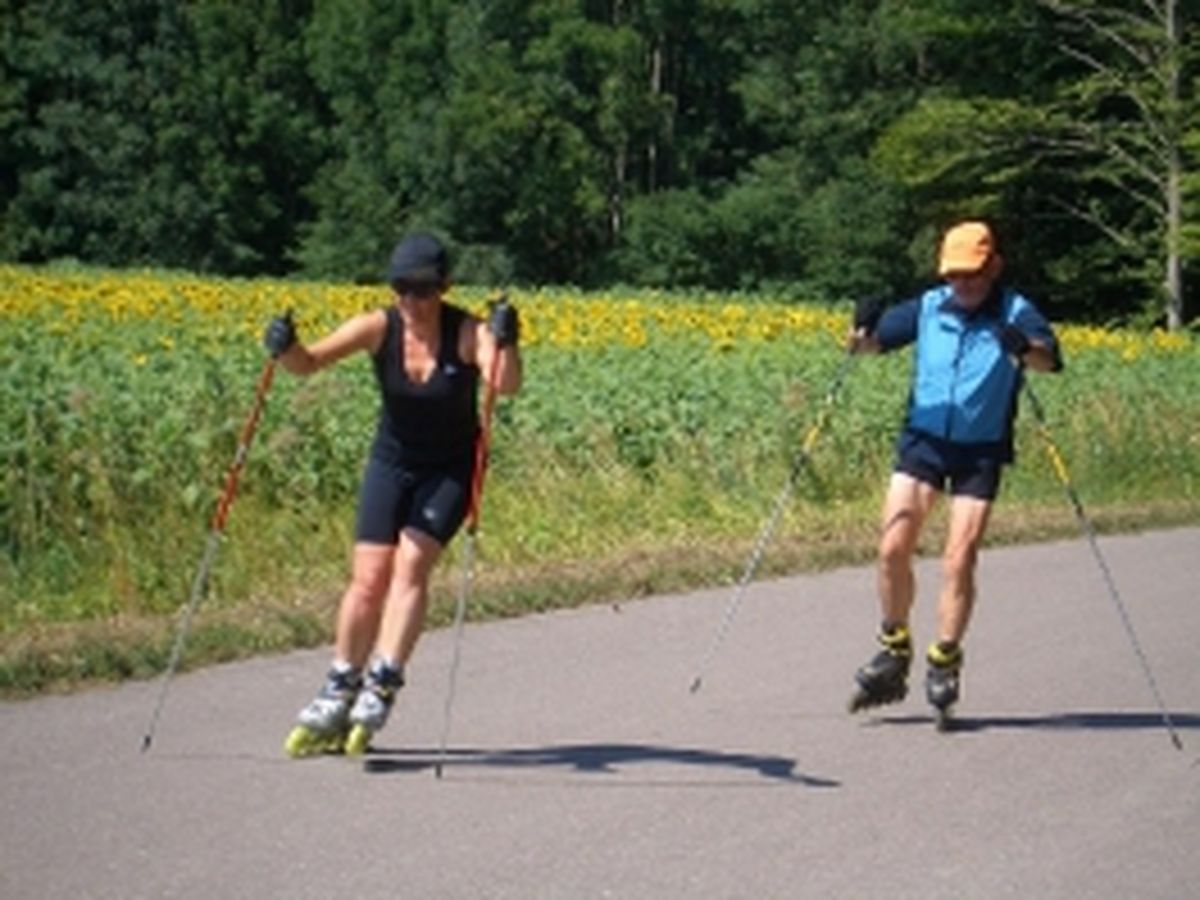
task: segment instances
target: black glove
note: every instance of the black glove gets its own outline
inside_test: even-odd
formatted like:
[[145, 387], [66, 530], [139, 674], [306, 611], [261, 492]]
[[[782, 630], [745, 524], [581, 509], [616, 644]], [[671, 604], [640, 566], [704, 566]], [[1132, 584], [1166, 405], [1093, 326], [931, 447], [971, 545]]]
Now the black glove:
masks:
[[862, 330], [868, 335], [872, 335], [876, 329], [885, 307], [884, 301], [876, 297], [858, 299], [855, 306], [854, 317], [854, 324], [855, 330]]
[[999, 331], [999, 341], [1002, 347], [1007, 354], [1019, 360], [1031, 349], [1031, 343], [1028, 337], [1018, 327], [1006, 323]]
[[280, 356], [296, 343], [297, 336], [291, 310], [283, 315], [273, 318], [265, 330], [263, 338], [263, 345], [273, 358]]
[[508, 302], [506, 298], [502, 298], [491, 305], [488, 325], [499, 348], [503, 348], [516, 345], [519, 338], [519, 319], [517, 309]]

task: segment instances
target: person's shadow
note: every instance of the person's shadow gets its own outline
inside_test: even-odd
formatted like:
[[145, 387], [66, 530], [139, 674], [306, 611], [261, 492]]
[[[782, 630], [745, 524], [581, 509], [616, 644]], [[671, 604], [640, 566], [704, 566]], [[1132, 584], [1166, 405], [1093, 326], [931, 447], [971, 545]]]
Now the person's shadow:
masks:
[[[729, 773], [747, 773], [774, 783], [783, 783], [815, 788], [833, 788], [841, 786], [838, 780], [796, 772], [794, 760], [776, 756], [641, 744], [593, 743], [505, 749], [446, 748], [444, 767], [481, 770], [507, 770], [538, 769], [597, 775], [613, 775], [653, 764], [694, 767], [699, 771], [723, 770]], [[401, 749], [381, 748], [371, 750], [364, 764], [366, 771], [377, 774], [422, 770], [435, 767], [442, 758], [437, 749]], [[697, 784], [714, 783], [706, 776], [695, 780]], [[667, 779], [664, 783], [680, 783]]]

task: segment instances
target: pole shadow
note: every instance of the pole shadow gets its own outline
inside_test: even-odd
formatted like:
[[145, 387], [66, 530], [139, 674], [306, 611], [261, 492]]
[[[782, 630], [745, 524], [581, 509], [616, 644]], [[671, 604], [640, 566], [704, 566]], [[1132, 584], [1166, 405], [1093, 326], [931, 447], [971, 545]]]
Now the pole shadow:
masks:
[[[450, 748], [446, 750], [445, 767], [472, 768], [479, 770], [558, 770], [589, 775], [620, 775], [633, 768], [651, 764], [667, 764], [697, 768], [701, 770], [722, 770], [751, 774], [769, 782], [816, 788], [838, 788], [842, 784], [834, 779], [797, 772], [795, 760], [777, 756], [638, 744], [594, 743], [506, 749]], [[377, 774], [408, 772], [434, 768], [440, 759], [437, 749], [381, 749], [372, 749], [364, 764], [366, 771]]]

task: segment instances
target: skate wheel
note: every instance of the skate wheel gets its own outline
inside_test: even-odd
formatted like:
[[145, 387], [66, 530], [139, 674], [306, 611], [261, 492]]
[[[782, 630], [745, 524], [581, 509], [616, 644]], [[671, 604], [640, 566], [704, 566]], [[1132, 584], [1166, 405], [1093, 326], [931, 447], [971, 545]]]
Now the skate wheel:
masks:
[[348, 755], [359, 756], [365, 754], [369, 747], [372, 734], [370, 730], [362, 725], [354, 725], [350, 731], [346, 739], [344, 746], [344, 752]]
[[852, 714], [864, 710], [900, 702], [904, 700], [907, 695], [907, 686], [901, 686], [887, 693], [872, 694], [860, 689], [850, 699], [847, 704], [847, 711]]
[[305, 726], [299, 724], [289, 733], [284, 745], [285, 754], [293, 758], [302, 758], [327, 753], [341, 753], [342, 735], [337, 733], [325, 735], [315, 733]]
[[284, 745], [285, 754], [293, 758], [300, 758], [316, 752], [312, 749], [312, 741], [310, 733], [304, 726], [297, 726], [289, 733]]

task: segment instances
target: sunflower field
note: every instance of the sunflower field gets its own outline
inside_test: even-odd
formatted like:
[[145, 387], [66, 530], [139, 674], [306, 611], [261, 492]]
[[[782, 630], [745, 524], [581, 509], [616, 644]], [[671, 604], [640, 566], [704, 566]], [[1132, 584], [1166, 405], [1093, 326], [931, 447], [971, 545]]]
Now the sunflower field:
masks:
[[[763, 567], [764, 573], [870, 558], [877, 511], [906, 397], [909, 353], [846, 360], [842, 347], [850, 310], [745, 296], [517, 289], [508, 294], [521, 313], [525, 385], [519, 396], [499, 400], [480, 533], [477, 615], [506, 614], [734, 579], [814, 422], [821, 427]], [[259, 337], [272, 315], [293, 309], [302, 340], [318, 337], [352, 314], [389, 303], [386, 288], [260, 280], [223, 280], [169, 273], [0, 266], [0, 444], [6, 462], [0, 502], [0, 690], [31, 690], [62, 681], [148, 674], [160, 668], [177, 613], [186, 598], [265, 358]], [[357, 488], [379, 403], [368, 360], [361, 356], [303, 381], [278, 371], [244, 469], [189, 657], [212, 660], [327, 640], [348, 558]], [[1067, 367], [1062, 375], [1029, 378], [1087, 512], [1103, 529], [1200, 520], [1200, 343], [1191, 335], [1059, 325]], [[1074, 520], [1026, 402], [1018, 422], [1018, 465], [1009, 470], [993, 526], [993, 541], [1072, 534]], [[453, 544], [435, 582], [434, 619], [444, 621], [456, 568]], [[449, 300], [481, 313], [492, 293], [456, 287]]]

